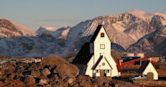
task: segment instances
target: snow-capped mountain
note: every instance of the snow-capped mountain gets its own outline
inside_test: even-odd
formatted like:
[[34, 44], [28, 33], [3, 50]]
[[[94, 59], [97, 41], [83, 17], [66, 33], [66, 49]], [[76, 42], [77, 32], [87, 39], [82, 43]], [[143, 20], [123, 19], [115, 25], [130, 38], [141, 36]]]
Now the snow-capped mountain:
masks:
[[57, 28], [55, 27], [42, 26], [36, 31], [36, 34], [40, 36], [41, 35], [44, 33], [46, 33], [56, 31]]
[[[117, 50], [121, 49], [121, 51], [138, 52], [147, 52], [142, 49], [145, 49], [147, 47], [139, 47], [136, 45], [132, 45], [138, 43], [138, 41], [142, 41], [142, 38], [149, 36], [154, 37], [156, 36], [150, 34], [155, 33], [157, 33], [158, 30], [163, 31], [165, 30], [160, 28], [165, 26], [165, 14], [159, 13], [150, 14], [143, 11], [138, 10], [134, 10], [130, 12], [126, 12], [115, 16], [102, 16], [89, 20], [82, 22], [75, 26], [70, 29], [69, 36], [67, 40], [68, 50], [69, 48], [68, 52], [78, 51], [82, 44], [88, 41], [89, 41], [95, 30], [97, 26], [97, 25], [102, 24], [105, 26], [106, 30], [107, 31], [112, 42], [118, 46], [118, 48], [113, 45], [113, 47], [116, 51]], [[158, 54], [157, 50], [154, 49], [153, 52]], [[161, 51], [166, 53], [166, 51], [162, 50], [159, 51]], [[158, 39], [154, 39], [157, 40], [154, 42], [158, 42]], [[133, 47], [135, 47], [137, 48], [132, 50]], [[151, 44], [150, 47], [153, 47]], [[74, 35], [73, 37], [72, 39], [72, 35]], [[131, 51], [128, 49], [132, 49]], [[163, 41], [162, 39], [161, 41]]]
[[0, 37], [3, 38], [1, 37], [6, 37], [21, 36], [31, 36], [36, 34], [30, 29], [24, 26], [10, 21], [6, 19], [0, 19]]
[[1, 25], [0, 29], [1, 33], [0, 31], [1, 38], [0, 41], [0, 55], [6, 56], [10, 56], [27, 57], [37, 57], [46, 56], [49, 54], [61, 54], [63, 50], [65, 45], [65, 41], [67, 37], [70, 27], [55, 28], [53, 27], [41, 27], [36, 31], [37, 33], [35, 34], [34, 32], [30, 32], [30, 30], [29, 30], [22, 25], [11, 22], [10, 21], [6, 19], [2, 19], [3, 22], [1, 22], [0, 27]]
[[70, 29], [70, 27], [68, 26], [59, 28], [51, 27], [41, 27], [36, 31], [37, 35], [37, 36], [41, 37], [44, 36], [48, 36], [48, 35], [54, 38], [61, 39], [66, 39]]
[[[158, 55], [162, 53], [166, 53], [165, 45], [166, 41], [165, 42], [166, 36], [166, 14], [158, 13], [147, 13], [143, 11], [138, 10], [134, 10], [130, 12], [126, 12], [118, 15], [112, 16], [102, 16], [91, 19], [79, 23], [75, 26], [71, 27], [54, 28], [56, 27], [40, 27], [36, 32], [36, 36], [30, 35], [32, 36], [28, 36], [25, 34], [23, 34], [18, 31], [14, 31], [15, 27], [12, 27], [8, 28], [14, 32], [13, 36], [18, 36], [23, 35], [20, 37], [10, 38], [0, 39], [0, 55], [18, 56], [29, 57], [35, 57], [46, 56], [50, 54], [56, 54], [65, 56], [69, 55], [73, 53], [77, 53], [80, 49], [82, 45], [90, 40], [97, 26], [100, 24], [104, 25], [109, 36], [113, 44], [112, 46], [115, 51], [119, 51], [140, 52], [144, 52], [148, 54], [153, 53]], [[2, 36], [6, 33], [0, 31], [0, 35]], [[6, 35], [6, 37], [11, 37], [10, 35]], [[3, 25], [4, 27], [3, 21], [1, 25], [2, 26]], [[6, 25], [4, 26], [8, 27], [10, 26]]]
[[134, 50], [136, 52], [144, 52], [149, 55], [165, 55], [166, 53], [166, 44], [165, 46], [166, 42], [166, 15], [164, 14], [159, 13], [155, 13], [155, 14], [152, 18], [151, 22], [150, 23], [152, 27], [156, 28], [156, 31], [151, 33], [150, 33], [142, 38], [134, 44], [130, 46], [127, 50], [129, 51], [133, 51]]

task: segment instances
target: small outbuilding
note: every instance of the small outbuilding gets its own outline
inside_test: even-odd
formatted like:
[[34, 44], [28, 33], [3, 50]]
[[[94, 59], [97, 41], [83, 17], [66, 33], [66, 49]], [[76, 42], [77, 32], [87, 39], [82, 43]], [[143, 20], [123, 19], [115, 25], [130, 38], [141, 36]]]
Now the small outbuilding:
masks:
[[158, 80], [158, 73], [154, 66], [151, 62], [152, 61], [147, 60], [149, 61], [144, 61], [141, 66], [139, 70], [139, 73], [142, 75], [146, 76], [148, 80]]

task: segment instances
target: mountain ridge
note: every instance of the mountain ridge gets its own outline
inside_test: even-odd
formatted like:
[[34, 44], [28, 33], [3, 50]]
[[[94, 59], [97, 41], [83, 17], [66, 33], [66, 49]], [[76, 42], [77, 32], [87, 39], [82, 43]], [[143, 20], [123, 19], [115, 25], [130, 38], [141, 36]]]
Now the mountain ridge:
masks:
[[[6, 54], [4, 55], [27, 57], [25, 56], [32, 57], [38, 57], [47, 56], [50, 54], [55, 54], [65, 56], [67, 56], [71, 54], [76, 54], [84, 43], [89, 42], [96, 28], [99, 24], [102, 24], [105, 28], [108, 33], [109, 37], [114, 45], [112, 45], [113, 50], [115, 51], [122, 52], [126, 51], [127, 52], [143, 52], [149, 55], [149, 54], [154, 53], [152, 54], [161, 55], [159, 54], [165, 55], [166, 51], [164, 48], [162, 51], [162, 47], [164, 47], [165, 42], [166, 28], [165, 30], [166, 24], [166, 17], [164, 13], [152, 13], [154, 14], [144, 12], [144, 11], [139, 10], [135, 10], [130, 12], [125, 12], [115, 16], [101, 16], [91, 19], [84, 21], [83, 21], [72, 27], [64, 27], [58, 28], [46, 29], [49, 27], [41, 27], [36, 31], [36, 35], [27, 36], [23, 35], [24, 36], [19, 38], [13, 39], [12, 38], [6, 39], [2, 39], [1, 38], [0, 43], [0, 55]], [[151, 49], [147, 50], [149, 46], [153, 49]], [[10, 54], [8, 53], [4, 53], [6, 52], [10, 52]]]
[[25, 35], [30, 36], [32, 35], [33, 37], [35, 35], [34, 31], [33, 31], [30, 29], [24, 26], [25, 25], [18, 24], [12, 21], [10, 21], [6, 19], [0, 19], [0, 35], [1, 37], [5, 37], [20, 36], [27, 36]]

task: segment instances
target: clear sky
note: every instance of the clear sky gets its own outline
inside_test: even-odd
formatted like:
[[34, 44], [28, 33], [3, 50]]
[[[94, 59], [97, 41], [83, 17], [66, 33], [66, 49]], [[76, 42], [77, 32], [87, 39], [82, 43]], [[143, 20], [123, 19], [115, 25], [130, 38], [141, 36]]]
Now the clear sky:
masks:
[[0, 0], [0, 18], [6, 18], [17, 22], [25, 25], [35, 30], [41, 26], [59, 26], [57, 27], [63, 26], [70, 25], [68, 26], [73, 26], [79, 23], [79, 22], [94, 18], [98, 16], [111, 15], [126, 12], [135, 9], [143, 10], [150, 13], [159, 12], [166, 13], [166, 0]]

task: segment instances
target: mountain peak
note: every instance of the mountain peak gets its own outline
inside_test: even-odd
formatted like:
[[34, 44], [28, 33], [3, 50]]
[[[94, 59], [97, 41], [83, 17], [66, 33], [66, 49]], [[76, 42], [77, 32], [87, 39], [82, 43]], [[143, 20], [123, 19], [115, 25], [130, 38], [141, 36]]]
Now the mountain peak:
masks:
[[0, 19], [0, 37], [6, 37], [10, 36], [8, 37], [13, 36], [19, 36], [26, 35], [24, 36], [29, 35], [27, 36], [31, 35], [30, 36], [35, 34], [32, 30], [20, 24], [18, 24], [14, 22], [7, 19]]
[[165, 18], [166, 18], [166, 14], [157, 12], [158, 13], [153, 14], [156, 15], [161, 16]]
[[147, 13], [141, 10], [136, 9], [129, 12], [129, 13], [139, 18], [143, 19], [150, 18], [152, 15], [153, 14]]
[[48, 31], [54, 31], [58, 28], [50, 26], [49, 26], [40, 26], [39, 30], [40, 29], [44, 29]]
[[146, 13], [142, 10], [135, 9], [133, 10], [132, 10], [128, 13], [139, 14], [144, 14]]
[[[0, 55], [22, 56], [26, 56], [37, 57], [46, 56], [50, 54], [56, 54], [64, 56], [68, 56], [68, 55], [77, 53], [80, 49], [82, 45], [90, 40], [99, 24], [103, 24], [112, 43], [115, 43], [112, 48], [113, 50], [121, 52], [123, 51], [140, 52], [145, 52], [145, 54], [153, 52], [154, 53], [159, 54], [163, 52], [164, 54], [166, 51], [166, 49], [162, 49], [165, 47], [166, 29], [165, 30], [166, 23], [165, 14], [161, 13], [158, 13], [150, 14], [140, 10], [132, 10], [134, 11], [127, 12], [114, 16], [102, 16], [91, 19], [84, 21], [81, 22], [73, 27], [69, 27], [67, 26], [59, 28], [55, 27], [42, 26], [39, 30], [38, 28], [37, 34], [33, 38], [29, 37], [23, 38], [11, 38], [11, 41], [9, 41], [5, 38], [0, 39]], [[11, 36], [11, 37], [15, 35], [19, 36], [21, 32], [21, 36], [25, 35], [20, 28], [17, 29], [16, 24], [5, 19], [1, 19], [0, 22], [0, 36], [2, 35]]]

